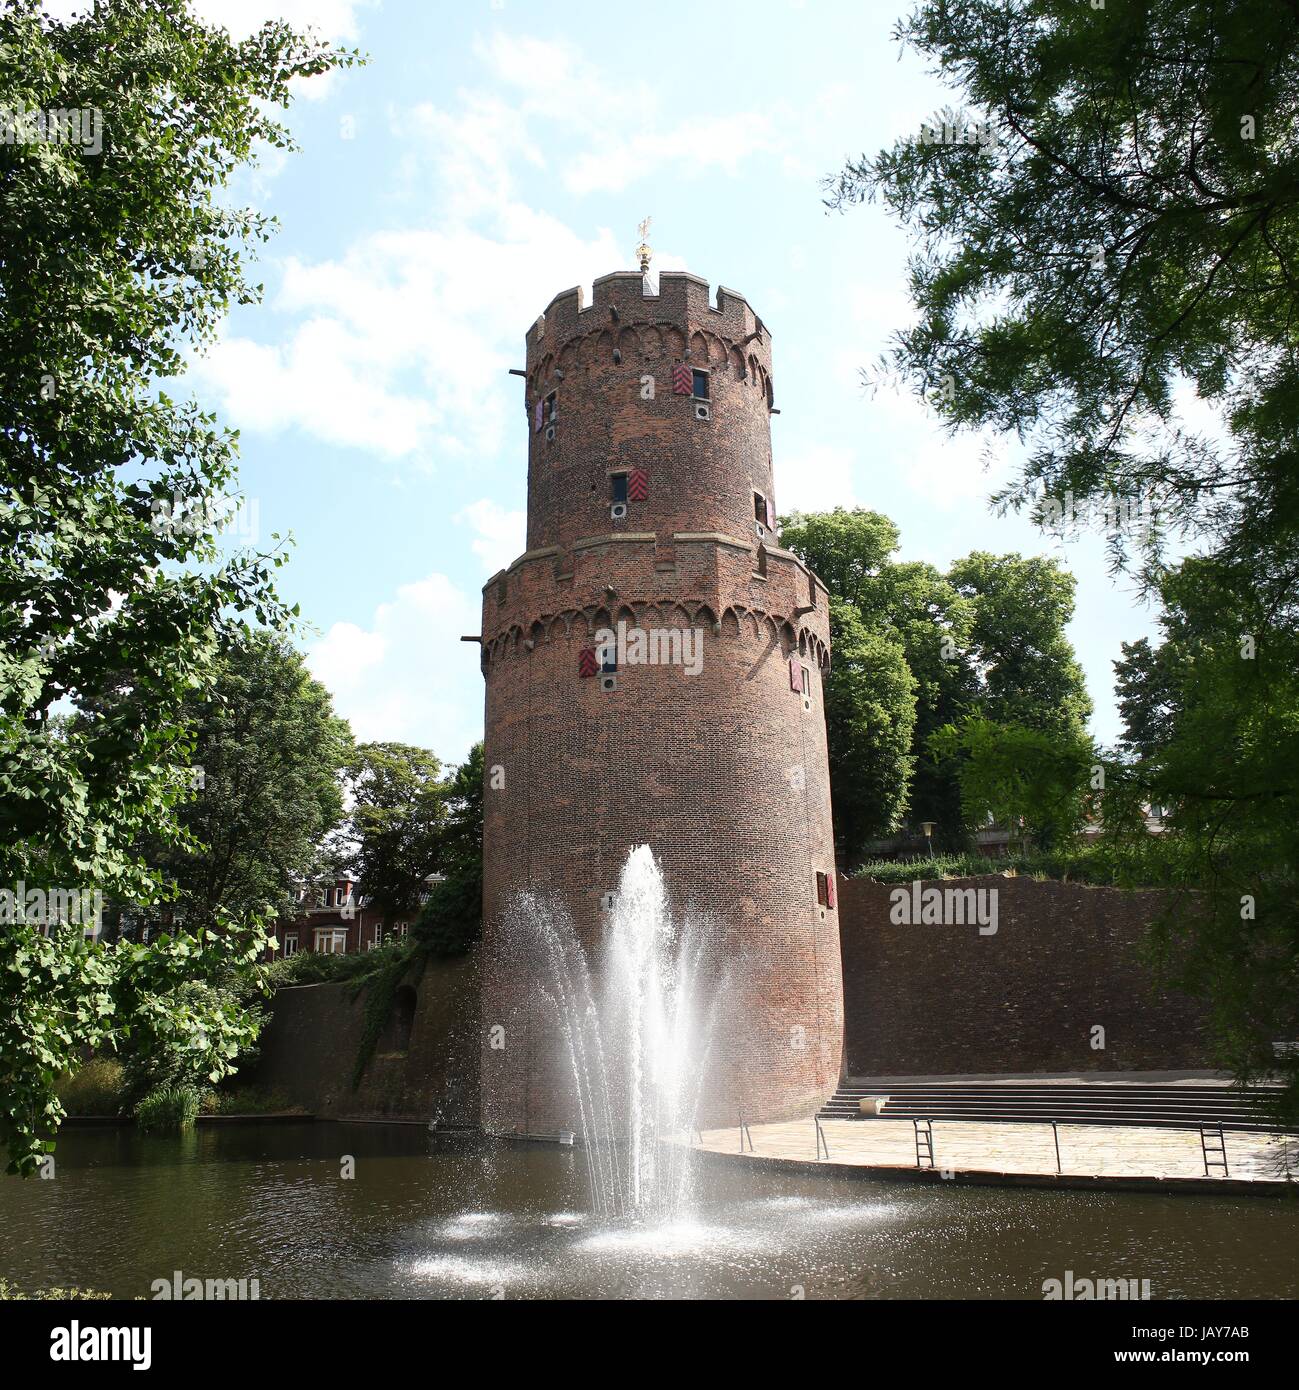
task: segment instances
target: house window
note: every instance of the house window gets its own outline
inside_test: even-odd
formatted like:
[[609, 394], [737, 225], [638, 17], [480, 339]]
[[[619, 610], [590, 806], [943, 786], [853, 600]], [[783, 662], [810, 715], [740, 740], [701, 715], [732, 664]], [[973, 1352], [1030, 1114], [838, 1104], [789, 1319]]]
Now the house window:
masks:
[[828, 884], [829, 882], [828, 875], [819, 871], [816, 874], [816, 887], [818, 904], [823, 907], [828, 906], [829, 890]]
[[692, 394], [695, 398], [705, 400], [709, 399], [709, 374], [706, 370], [692, 369]]
[[611, 502], [615, 504], [628, 502], [628, 473], [615, 473], [610, 475]]
[[285, 934], [283, 941], [283, 955], [286, 959], [296, 954], [298, 950], [299, 939], [297, 932], [290, 932]]
[[557, 392], [552, 392], [545, 397], [543, 410], [545, 419], [548, 423], [554, 423], [557, 419]]
[[315, 949], [318, 953], [333, 954], [339, 954], [346, 953], [348, 931], [344, 928], [327, 928], [315, 930]]
[[762, 493], [755, 491], [753, 495], [754, 501], [754, 516], [757, 521], [765, 524], [767, 517], [766, 502], [765, 497]]
[[810, 696], [811, 692], [811, 676], [810, 669], [806, 664], [801, 664], [800, 668], [801, 672], [801, 685], [803, 696]]

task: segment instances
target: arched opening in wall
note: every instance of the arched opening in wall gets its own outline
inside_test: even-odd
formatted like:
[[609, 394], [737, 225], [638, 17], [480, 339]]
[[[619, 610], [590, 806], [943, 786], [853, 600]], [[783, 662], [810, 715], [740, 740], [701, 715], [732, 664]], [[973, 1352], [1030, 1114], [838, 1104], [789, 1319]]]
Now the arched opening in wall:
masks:
[[399, 986], [395, 992], [392, 1005], [376, 1051], [384, 1053], [408, 1053], [414, 1023], [418, 993], [412, 985], [404, 984]]

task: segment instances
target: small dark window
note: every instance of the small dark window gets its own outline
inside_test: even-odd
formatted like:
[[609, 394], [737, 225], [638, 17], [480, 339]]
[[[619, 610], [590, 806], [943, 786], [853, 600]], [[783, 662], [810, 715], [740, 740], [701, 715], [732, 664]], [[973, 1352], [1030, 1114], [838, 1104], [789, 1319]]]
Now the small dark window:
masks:
[[611, 502], [616, 503], [626, 503], [628, 499], [628, 473], [615, 473], [610, 476], [611, 494]]
[[753, 495], [754, 499], [754, 516], [757, 521], [765, 523], [767, 514], [766, 509], [766, 503], [764, 495], [755, 491]]
[[544, 416], [547, 421], [553, 423], [557, 418], [557, 392], [552, 392], [546, 396], [544, 403]]
[[817, 900], [819, 905], [824, 906], [828, 906], [829, 893], [828, 881], [828, 877], [825, 873], [818, 871], [816, 877]]
[[765, 545], [759, 544], [757, 552], [757, 566], [756, 573], [762, 577], [766, 577], [768, 573], [768, 557]]
[[692, 393], [695, 398], [709, 400], [709, 373], [695, 368], [692, 372]]

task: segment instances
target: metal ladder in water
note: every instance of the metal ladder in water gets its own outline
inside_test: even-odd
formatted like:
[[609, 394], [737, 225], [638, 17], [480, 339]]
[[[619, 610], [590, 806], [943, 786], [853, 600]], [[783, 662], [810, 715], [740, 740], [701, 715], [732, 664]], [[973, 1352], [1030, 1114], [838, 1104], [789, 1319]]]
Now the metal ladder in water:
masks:
[[[916, 1152], [916, 1167], [920, 1169], [926, 1166], [931, 1169], [935, 1168], [932, 1137], [932, 1121], [927, 1118], [913, 1118]], [[921, 1159], [928, 1159], [927, 1166]]]
[[1223, 1177], [1229, 1177], [1229, 1171], [1225, 1148], [1225, 1139], [1222, 1126], [1200, 1124], [1200, 1135], [1205, 1176], [1210, 1176], [1210, 1166], [1221, 1167]]

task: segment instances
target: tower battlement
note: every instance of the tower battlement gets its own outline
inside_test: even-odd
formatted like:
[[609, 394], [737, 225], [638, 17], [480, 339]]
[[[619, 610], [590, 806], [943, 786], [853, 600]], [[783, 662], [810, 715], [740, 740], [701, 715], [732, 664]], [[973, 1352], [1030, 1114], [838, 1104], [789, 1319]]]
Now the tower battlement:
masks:
[[753, 335], [770, 369], [771, 334], [742, 294], [718, 284], [716, 301], [709, 302], [709, 282], [686, 271], [663, 271], [659, 276], [659, 293], [646, 295], [646, 277], [637, 270], [624, 270], [601, 276], [592, 286], [592, 302], [586, 303], [581, 284], [557, 294], [527, 333], [529, 374], [535, 358], [547, 353], [558, 354], [567, 342], [598, 328], [615, 329], [624, 322], [654, 322], [684, 329], [702, 328], [738, 344]]

